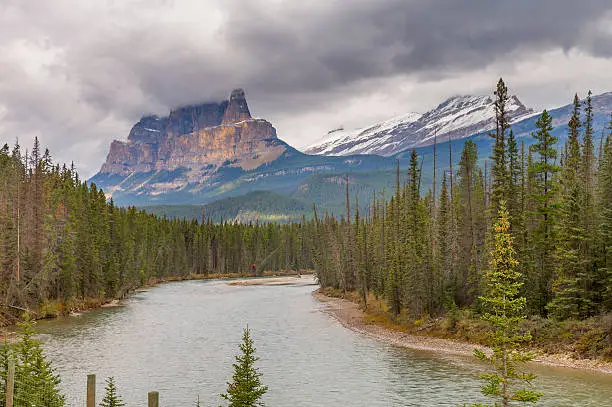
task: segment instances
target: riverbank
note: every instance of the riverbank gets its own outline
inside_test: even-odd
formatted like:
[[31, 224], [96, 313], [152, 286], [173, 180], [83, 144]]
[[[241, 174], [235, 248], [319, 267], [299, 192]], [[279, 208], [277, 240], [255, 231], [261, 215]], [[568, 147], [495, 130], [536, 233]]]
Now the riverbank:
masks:
[[294, 285], [312, 285], [316, 283], [312, 273], [304, 273], [304, 274], [289, 276], [275, 276], [259, 278], [249, 278], [230, 281], [227, 284], [231, 286], [271, 286]]
[[[326, 311], [340, 322], [343, 326], [354, 331], [389, 344], [412, 349], [446, 353], [455, 355], [472, 356], [475, 348], [486, 351], [487, 347], [480, 344], [435, 337], [422, 334], [424, 330], [416, 332], [411, 330], [407, 327], [383, 319], [378, 315], [364, 312], [357, 303], [346, 299], [329, 296], [317, 290], [313, 295], [317, 300], [326, 305]], [[533, 361], [545, 365], [592, 371], [608, 374], [612, 374], [612, 363], [588, 359], [575, 359], [568, 353], [545, 354], [541, 350], [533, 349], [537, 356]]]
[[[295, 278], [298, 274], [293, 270], [281, 271], [264, 271], [263, 275], [257, 276], [250, 276], [243, 273], [208, 274], [192, 274], [184, 276], [171, 276], [159, 278], [153, 278], [143, 285], [130, 289], [118, 298], [74, 298], [67, 301], [49, 301], [45, 302], [37, 309], [20, 309], [23, 315], [13, 317], [12, 323], [0, 326], [0, 335], [10, 340], [14, 335], [14, 329], [17, 323], [23, 320], [25, 314], [29, 314], [29, 317], [35, 320], [42, 320], [68, 316], [77, 316], [89, 311], [102, 308], [118, 307], [123, 306], [125, 300], [133, 293], [146, 291], [151, 288], [165, 283], [181, 281], [225, 279], [244, 279], [236, 281], [263, 280], [274, 278]], [[312, 276], [312, 271], [302, 271], [300, 275], [305, 276]]]

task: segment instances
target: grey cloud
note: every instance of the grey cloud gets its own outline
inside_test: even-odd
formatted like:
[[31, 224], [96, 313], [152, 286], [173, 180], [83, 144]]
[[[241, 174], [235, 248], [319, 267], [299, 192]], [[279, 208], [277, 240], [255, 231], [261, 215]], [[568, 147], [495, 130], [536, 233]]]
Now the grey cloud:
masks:
[[[279, 10], [249, 9], [250, 13], [236, 13], [227, 30], [228, 42], [252, 57], [266, 58], [271, 55], [277, 67], [263, 73], [272, 89], [291, 92], [296, 88], [316, 90], [351, 82], [363, 78], [408, 73], [426, 77], [442, 72], [479, 67], [518, 49], [537, 50], [558, 46], [567, 49], [577, 47], [593, 51], [604, 50], [590, 47], [584, 36], [590, 27], [606, 10], [612, 9], [612, 4], [608, 0], [579, 2], [561, 0], [471, 1], [430, 0], [420, 1], [392, 0], [394, 1], [351, 2], [350, 6], [343, 7], [347, 2], [330, 1], [312, 13], [309, 2], [291, 2], [290, 9], [283, 12], [291, 25], [292, 33], [279, 51], [276, 44], [267, 39], [284, 37], [288, 24], [277, 24]], [[300, 67], [307, 81], [294, 81], [291, 76], [282, 72]]]
[[[130, 1], [97, 3], [64, 0], [32, 2], [6, 1], [0, 8], [0, 50], [22, 39], [35, 43], [41, 50], [58, 49], [58, 59], [43, 65], [41, 76], [31, 75], [0, 53], [0, 107], [8, 110], [0, 123], [0, 141], [12, 140], [15, 134], [44, 134], [43, 140], [61, 154], [78, 145], [86, 172], [91, 173], [103, 159], [108, 141], [126, 136], [131, 123], [144, 113], [162, 113], [175, 105], [224, 98], [233, 87], [244, 86], [256, 114], [289, 123], [289, 118], [308, 110], [309, 117], [341, 101], [376, 91], [380, 83], [404, 76], [416, 82], [435, 81], [504, 62], [510, 72], [516, 59], [557, 48], [575, 50], [603, 57], [611, 56], [610, 33], [601, 29], [612, 9], [610, 0], [538, 0], [493, 1], [489, 0], [362, 0], [258, 1], [214, 0], [205, 8], [192, 11], [190, 6], [203, 7], [200, 1]], [[175, 12], [177, 18], [165, 18]]]

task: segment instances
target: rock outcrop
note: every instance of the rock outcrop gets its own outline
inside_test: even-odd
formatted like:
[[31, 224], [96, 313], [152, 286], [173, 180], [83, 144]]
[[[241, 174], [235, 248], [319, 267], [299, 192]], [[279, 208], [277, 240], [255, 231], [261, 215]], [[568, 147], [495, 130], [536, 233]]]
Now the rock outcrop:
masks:
[[169, 171], [180, 169], [187, 170], [187, 182], [196, 182], [204, 175], [223, 165], [239, 167], [245, 170], [251, 170], [280, 156], [286, 149], [286, 144], [277, 139], [275, 128], [267, 120], [251, 118], [243, 89], [237, 89], [232, 92], [229, 100], [218, 103], [209, 103], [179, 107], [171, 111], [168, 117], [146, 116], [133, 126], [126, 142], [116, 140], [112, 142], [107, 158], [100, 171], [101, 174], [110, 174], [124, 177], [134, 173], [144, 173], [164, 170]]

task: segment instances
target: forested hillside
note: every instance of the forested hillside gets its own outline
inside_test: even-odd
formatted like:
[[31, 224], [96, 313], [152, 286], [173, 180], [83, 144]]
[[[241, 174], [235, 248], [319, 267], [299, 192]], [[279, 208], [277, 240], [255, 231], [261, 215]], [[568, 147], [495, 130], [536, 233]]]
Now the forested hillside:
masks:
[[277, 222], [284, 223], [301, 221], [302, 217], [310, 218], [312, 214], [312, 207], [299, 200], [269, 191], [256, 191], [240, 196], [221, 199], [205, 205], [167, 205], [147, 206], [141, 207], [147, 212], [162, 216], [203, 220], [210, 220], [216, 223], [224, 221], [238, 221], [242, 223], [255, 222]]
[[394, 196], [388, 201], [373, 196], [369, 213], [350, 212], [351, 206], [359, 207], [347, 199], [347, 216], [339, 220], [329, 217], [314, 220], [313, 259], [321, 285], [346, 291], [357, 290], [366, 304], [369, 292], [385, 300], [391, 315], [417, 319], [429, 316], [440, 316], [460, 307], [468, 307], [478, 312], [483, 289], [483, 275], [489, 267], [488, 250], [491, 246], [492, 226], [501, 203], [505, 201], [509, 212], [513, 242], [522, 278], [521, 295], [526, 296], [529, 315], [582, 319], [612, 311], [612, 138], [612, 125], [600, 139], [594, 135], [590, 93], [583, 105], [576, 96], [567, 142], [561, 147], [553, 135], [550, 115], [545, 110], [539, 118], [533, 144], [529, 147], [515, 139], [506, 114], [507, 88], [501, 79], [495, 92], [496, 130], [490, 134], [495, 141], [488, 168], [479, 167], [478, 147], [469, 139], [464, 145], [459, 163], [448, 162], [449, 153], [438, 151], [437, 166], [446, 168], [440, 189], [435, 190], [435, 181], [427, 194], [420, 194], [424, 178], [416, 151], [412, 152], [406, 183], [401, 183], [399, 166]]
[[314, 269], [322, 286], [359, 293], [365, 306], [372, 295], [385, 303], [392, 318], [421, 319], [449, 314], [463, 308], [478, 313], [481, 308], [479, 297], [485, 294], [483, 276], [489, 266], [493, 221], [502, 201], [506, 202], [522, 282], [521, 295], [526, 296], [528, 315], [578, 320], [612, 311], [612, 127], [599, 139], [593, 132], [591, 98], [582, 103], [576, 98], [566, 143], [561, 147], [551, 132], [551, 117], [545, 110], [539, 118], [533, 144], [516, 140], [505, 115], [507, 89], [501, 80], [496, 91], [497, 131], [490, 133], [495, 142], [488, 165], [483, 168], [475, 142], [466, 140], [459, 162], [447, 161], [449, 152], [437, 151], [436, 167], [445, 169], [441, 182], [421, 173], [422, 162], [414, 150], [407, 168], [397, 168], [392, 198], [388, 199], [381, 193], [372, 194], [368, 211], [359, 210], [358, 191], [350, 187], [351, 177], [338, 176], [337, 182], [346, 184], [344, 217], [313, 211], [313, 218], [291, 223], [221, 222], [168, 219], [135, 208], [117, 208], [95, 184], [83, 183], [73, 169], [53, 164], [48, 151], [41, 154], [38, 142], [25, 155], [18, 145], [0, 149], [0, 289], [4, 322], [9, 322], [22, 309], [57, 304], [67, 311], [81, 298], [117, 298], [153, 279], [196, 274], [247, 273], [255, 263], [258, 270]]
[[96, 185], [81, 181], [74, 169], [54, 164], [48, 151], [42, 153], [37, 139], [32, 150], [24, 153], [18, 144], [11, 148], [7, 144], [0, 149], [0, 278], [1, 323], [11, 323], [23, 309], [38, 309], [53, 303], [59, 311], [68, 312], [81, 300], [89, 298], [108, 299], [119, 297], [153, 279], [174, 276], [188, 276], [192, 274], [247, 273], [255, 262], [259, 270], [275, 270], [309, 266], [309, 252], [299, 244], [301, 226], [297, 224], [217, 224], [158, 217], [136, 209], [116, 207]]

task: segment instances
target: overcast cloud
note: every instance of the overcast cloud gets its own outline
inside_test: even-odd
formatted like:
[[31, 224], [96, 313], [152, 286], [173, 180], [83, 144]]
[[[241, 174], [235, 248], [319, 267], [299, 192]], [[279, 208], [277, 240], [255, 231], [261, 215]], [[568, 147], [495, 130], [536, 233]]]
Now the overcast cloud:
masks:
[[111, 139], [125, 139], [132, 124], [144, 113], [164, 114], [175, 105], [226, 98], [233, 87], [244, 87], [252, 113], [273, 122], [281, 138], [296, 146], [306, 145], [338, 126], [355, 127], [411, 111], [426, 111], [453, 94], [489, 94], [500, 75], [528, 106], [539, 108], [568, 104], [574, 92], [612, 92], [612, 3], [608, 0], [432, 0], [422, 1], [400, 0], [207, 0], [36, 1], [0, 0], [0, 142], [13, 143], [17, 137], [25, 147], [37, 135], [59, 161], [74, 161], [84, 176], [92, 176], [104, 161]]

